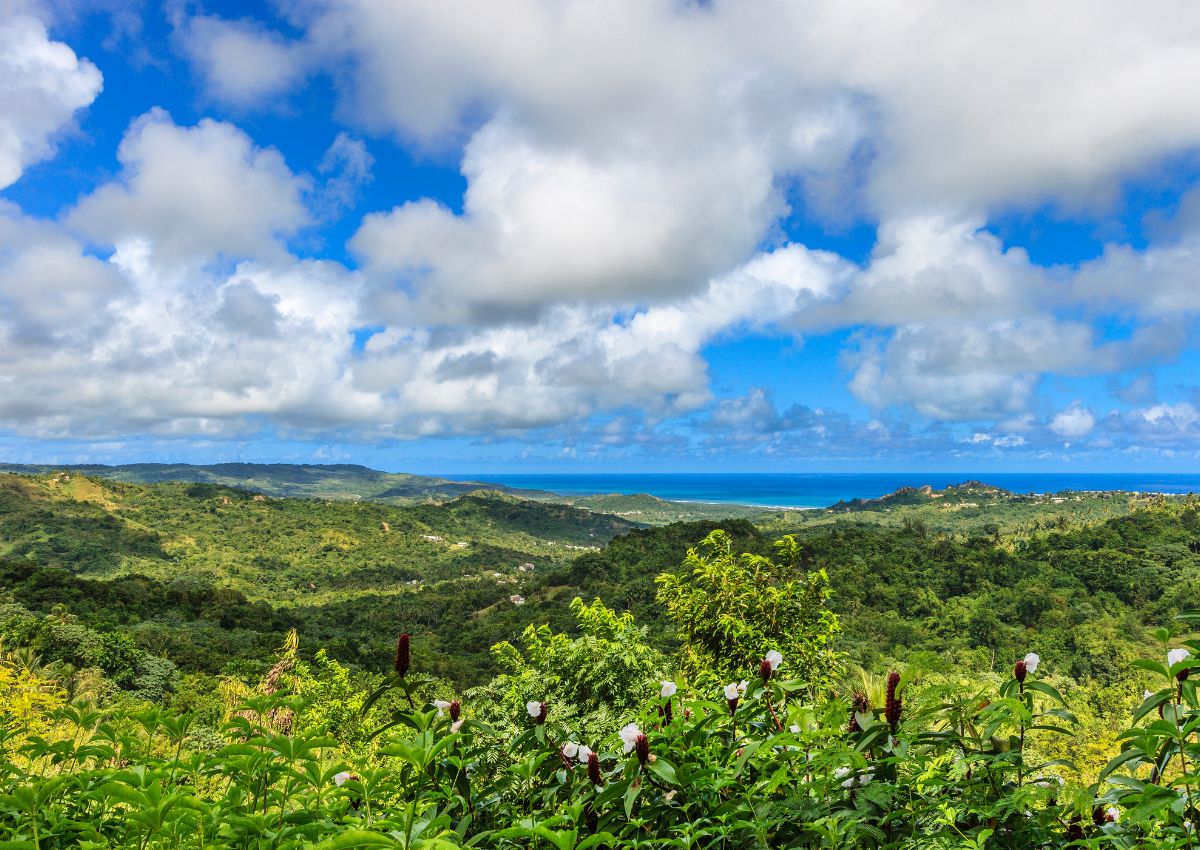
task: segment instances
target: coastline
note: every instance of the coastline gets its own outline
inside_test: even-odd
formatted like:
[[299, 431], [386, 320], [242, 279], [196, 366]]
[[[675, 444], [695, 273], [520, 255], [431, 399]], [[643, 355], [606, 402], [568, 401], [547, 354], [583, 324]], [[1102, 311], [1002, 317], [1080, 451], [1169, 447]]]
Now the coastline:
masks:
[[[765, 512], [825, 510], [841, 502], [874, 501], [907, 488], [918, 489], [928, 486], [937, 491], [971, 482], [997, 488], [1019, 496], [1050, 498], [1060, 494], [1124, 494], [1135, 498], [1150, 495], [1177, 496], [1200, 491], [1200, 473], [912, 473], [550, 473], [473, 474], [470, 479], [496, 482], [505, 486], [539, 490], [572, 500], [591, 497], [647, 495], [666, 502], [711, 506], [730, 505], [744, 510], [759, 509]], [[464, 480], [469, 476], [441, 476], [450, 480]]]

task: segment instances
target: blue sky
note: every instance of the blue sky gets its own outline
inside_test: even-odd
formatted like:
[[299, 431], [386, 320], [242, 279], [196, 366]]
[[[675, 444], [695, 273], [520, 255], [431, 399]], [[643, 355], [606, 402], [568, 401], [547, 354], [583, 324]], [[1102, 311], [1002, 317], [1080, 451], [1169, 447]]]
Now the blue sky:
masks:
[[0, 459], [30, 462], [220, 461], [355, 461], [386, 469], [455, 473], [519, 471], [1200, 470], [1196, 268], [1200, 253], [1200, 108], [1189, 94], [1200, 81], [1200, 10], [1181, 0], [1159, 0], [1134, 16], [1116, 0], [879, 6], [863, 0], [784, 5], [666, 0], [397, 4], [342, 0], [235, 3], [0, 0], [0, 217]]

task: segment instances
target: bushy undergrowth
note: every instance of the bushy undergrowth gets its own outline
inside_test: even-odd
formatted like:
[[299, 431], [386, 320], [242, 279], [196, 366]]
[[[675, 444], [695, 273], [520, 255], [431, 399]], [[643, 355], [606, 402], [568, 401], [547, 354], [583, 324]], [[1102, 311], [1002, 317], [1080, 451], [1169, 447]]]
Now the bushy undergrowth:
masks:
[[6, 693], [0, 763], [0, 836], [3, 848], [151, 848], [546, 847], [730, 847], [1194, 847], [1200, 706], [1189, 670], [1200, 641], [1167, 651], [1173, 636], [1160, 632], [1167, 661], [1137, 662], [1162, 685], [1146, 694], [1117, 758], [1091, 784], [1080, 782], [1068, 760], [1040, 761], [1035, 740], [1072, 733], [1074, 718], [1056, 690], [1037, 677], [1037, 656], [1027, 656], [998, 688], [910, 688], [899, 674], [888, 675], [882, 705], [870, 705], [868, 696], [810, 699], [806, 682], [787, 677], [788, 659], [771, 652], [744, 681], [694, 692], [666, 681], [622, 726], [584, 740], [553, 702], [531, 701], [505, 723], [485, 722], [480, 706], [453, 700], [428, 701], [413, 659], [398, 651], [398, 669], [374, 693], [354, 703], [360, 718], [390, 699], [387, 721], [351, 746], [332, 735], [344, 727], [327, 718], [311, 726], [313, 699], [285, 690], [251, 696], [221, 729], [198, 736], [194, 715], [150, 710], [103, 712], [81, 705], [53, 704], [27, 674], [4, 668]]

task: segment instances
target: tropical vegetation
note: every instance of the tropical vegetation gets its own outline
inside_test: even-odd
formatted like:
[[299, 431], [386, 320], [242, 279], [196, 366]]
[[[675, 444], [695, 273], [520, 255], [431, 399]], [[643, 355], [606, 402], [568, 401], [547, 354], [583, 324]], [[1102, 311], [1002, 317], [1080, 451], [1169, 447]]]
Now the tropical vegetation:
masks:
[[56, 474], [6, 477], [0, 488], [0, 848], [507, 847], [1195, 847], [1200, 753], [1194, 601], [1200, 598], [1200, 525], [1194, 500], [1089, 495], [1074, 520], [1048, 499], [1041, 515], [1024, 499], [995, 495], [987, 523], [960, 520], [967, 491], [949, 512], [929, 498], [844, 507], [781, 528], [782, 516], [642, 528], [610, 515], [479, 492], [432, 504], [396, 505], [280, 499], [208, 483], [138, 484]]

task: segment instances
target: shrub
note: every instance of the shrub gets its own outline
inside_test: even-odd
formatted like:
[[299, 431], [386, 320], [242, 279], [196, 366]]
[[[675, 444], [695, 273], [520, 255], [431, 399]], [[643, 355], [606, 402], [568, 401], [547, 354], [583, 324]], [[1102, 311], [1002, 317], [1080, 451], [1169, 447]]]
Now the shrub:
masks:
[[793, 669], [811, 696], [817, 694], [838, 678], [839, 660], [830, 643], [839, 630], [838, 618], [827, 608], [830, 594], [828, 577], [823, 570], [805, 571], [800, 565], [800, 547], [791, 535], [776, 542], [776, 559], [748, 553], [734, 555], [730, 536], [721, 530], [712, 532], [697, 548], [689, 549], [683, 574], [666, 573], [658, 577], [658, 596], [683, 639], [678, 663], [683, 674], [690, 678], [714, 676], [721, 680], [754, 668], [768, 651], [776, 648], [792, 659]]

